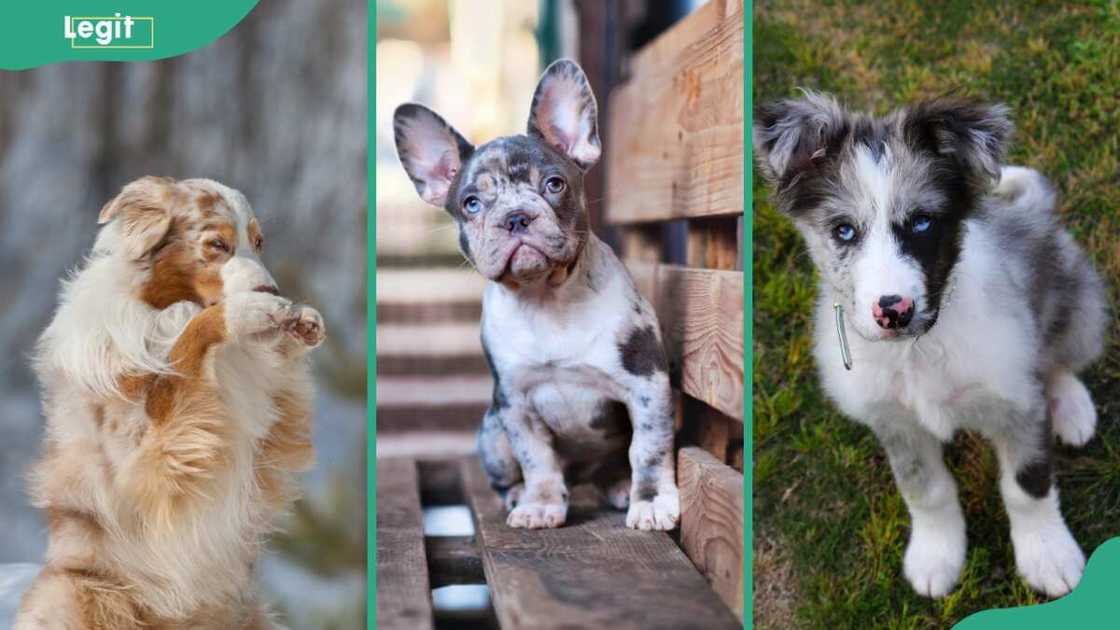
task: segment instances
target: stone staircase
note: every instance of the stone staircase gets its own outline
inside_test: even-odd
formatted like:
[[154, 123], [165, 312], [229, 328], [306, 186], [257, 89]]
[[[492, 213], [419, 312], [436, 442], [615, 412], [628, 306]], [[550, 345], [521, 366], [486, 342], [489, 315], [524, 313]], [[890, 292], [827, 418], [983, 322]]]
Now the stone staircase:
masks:
[[490, 401], [492, 383], [479, 342], [479, 320], [484, 279], [468, 268], [389, 269], [377, 270], [377, 457], [439, 457], [467, 454], [473, 450], [473, 435]]

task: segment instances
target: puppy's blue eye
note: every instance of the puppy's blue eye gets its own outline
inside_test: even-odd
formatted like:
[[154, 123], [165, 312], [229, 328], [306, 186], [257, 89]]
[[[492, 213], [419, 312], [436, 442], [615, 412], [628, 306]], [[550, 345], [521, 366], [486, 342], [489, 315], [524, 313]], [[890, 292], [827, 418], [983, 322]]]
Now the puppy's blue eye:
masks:
[[929, 231], [933, 224], [933, 219], [929, 215], [923, 214], [917, 214], [911, 221], [911, 231], [914, 233], [924, 233]]
[[470, 195], [463, 203], [463, 207], [466, 212], [470, 214], [476, 214], [482, 210], [483, 206], [482, 202], [476, 197]]
[[840, 224], [834, 228], [834, 235], [837, 240], [844, 242], [850, 242], [855, 239], [857, 233], [855, 228], [849, 224]]

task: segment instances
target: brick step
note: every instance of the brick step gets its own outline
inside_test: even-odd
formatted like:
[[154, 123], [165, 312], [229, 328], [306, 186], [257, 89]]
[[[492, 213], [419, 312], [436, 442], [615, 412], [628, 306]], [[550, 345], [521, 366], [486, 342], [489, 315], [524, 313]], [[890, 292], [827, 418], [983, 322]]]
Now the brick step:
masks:
[[444, 376], [436, 377], [414, 376], [393, 376], [379, 377], [377, 383], [377, 432], [397, 433], [413, 431], [473, 431], [479, 426], [482, 417], [491, 402], [492, 384], [491, 377], [487, 374], [476, 376]]
[[412, 324], [391, 324], [379, 325], [377, 329], [377, 371], [379, 378], [391, 376], [476, 376], [489, 374], [479, 339], [479, 327], [477, 322], [466, 323]]
[[379, 269], [377, 273], [377, 324], [419, 324], [441, 322], [477, 322], [481, 314], [481, 299], [486, 283], [484, 278], [471, 269], [438, 268], [434, 269]]

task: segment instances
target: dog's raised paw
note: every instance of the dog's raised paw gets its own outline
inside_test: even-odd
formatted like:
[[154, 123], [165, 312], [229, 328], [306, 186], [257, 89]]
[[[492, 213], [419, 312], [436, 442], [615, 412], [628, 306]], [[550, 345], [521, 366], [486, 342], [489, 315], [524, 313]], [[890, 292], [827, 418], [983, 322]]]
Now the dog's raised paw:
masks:
[[1048, 389], [1048, 396], [1054, 432], [1062, 442], [1068, 445], [1078, 447], [1087, 443], [1094, 435], [1097, 422], [1097, 413], [1090, 394], [1081, 381], [1072, 374], [1063, 372], [1052, 380]]
[[567, 505], [561, 504], [521, 503], [511, 510], [507, 518], [507, 525], [514, 528], [542, 529], [547, 528], [556, 528], [562, 526], [566, 519]]
[[1035, 590], [1052, 598], [1063, 596], [1073, 590], [1080, 581], [1084, 570], [1085, 562], [1084, 554], [1067, 529], [1062, 524], [1061, 528], [1054, 526], [1017, 535], [1012, 534], [1018, 571], [1025, 581]]
[[292, 316], [292, 302], [284, 298], [264, 292], [246, 292], [233, 295], [225, 300], [223, 308], [228, 333], [235, 339], [278, 331]]
[[321, 344], [325, 338], [325, 326], [321, 314], [311, 306], [300, 305], [293, 308], [291, 316], [282, 323], [285, 331], [309, 347], [314, 348]]
[[665, 492], [657, 494], [652, 500], [631, 500], [627, 513], [626, 520], [627, 527], [647, 531], [659, 530], [666, 531], [674, 529], [679, 521], [679, 495]]

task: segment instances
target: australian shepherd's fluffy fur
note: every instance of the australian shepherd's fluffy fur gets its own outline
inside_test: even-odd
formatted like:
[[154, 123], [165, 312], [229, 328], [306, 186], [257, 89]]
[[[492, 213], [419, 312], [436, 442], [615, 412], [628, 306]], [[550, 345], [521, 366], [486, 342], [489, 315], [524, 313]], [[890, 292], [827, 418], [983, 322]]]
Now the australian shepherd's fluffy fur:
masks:
[[295, 498], [291, 474], [311, 466], [311, 384], [305, 357], [324, 337], [323, 321], [316, 311], [280, 297], [274, 281], [259, 259], [264, 236], [248, 202], [242, 194], [213, 181], [145, 177], [128, 185], [100, 211], [101, 229], [89, 257], [63, 286], [56, 314], [40, 339], [35, 359], [47, 425], [43, 456], [30, 475], [32, 501], [48, 514], [49, 546], [45, 567], [22, 601], [16, 629], [99, 629], [274, 628], [253, 586], [254, 562], [275, 515]]
[[[1090, 395], [1076, 375], [1102, 353], [1107, 318], [1103, 285], [1081, 249], [1055, 219], [1053, 189], [1041, 173], [1001, 163], [1012, 126], [1006, 107], [958, 99], [929, 100], [879, 118], [847, 110], [830, 97], [809, 92], [804, 98], [763, 105], [755, 113], [753, 137], [760, 170], [772, 186], [776, 204], [800, 229], [821, 277], [815, 329], [815, 355], [825, 390], [846, 415], [870, 427], [883, 445], [913, 521], [902, 572], [919, 593], [934, 597], [947, 594], [958, 580], [966, 555], [965, 524], [954, 482], [942, 458], [942, 445], [959, 429], [973, 429], [992, 440], [1001, 468], [1000, 488], [1008, 515], [1018, 571], [1031, 587], [1051, 596], [1063, 595], [1078, 584], [1086, 560], [1062, 519], [1051, 467], [1053, 434], [1070, 445], [1084, 445], [1093, 435], [1097, 417]], [[841, 306], [853, 364], [846, 369], [833, 310]]]

